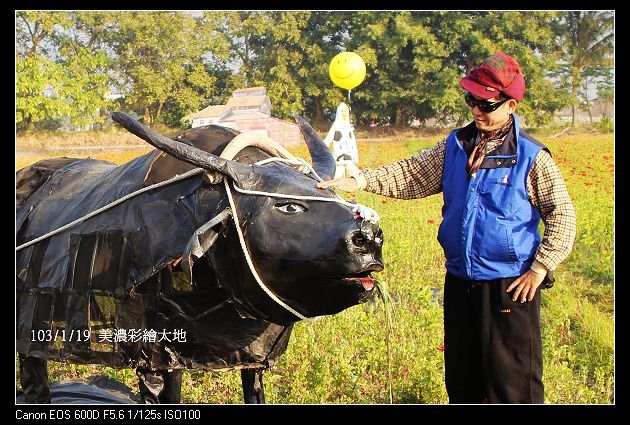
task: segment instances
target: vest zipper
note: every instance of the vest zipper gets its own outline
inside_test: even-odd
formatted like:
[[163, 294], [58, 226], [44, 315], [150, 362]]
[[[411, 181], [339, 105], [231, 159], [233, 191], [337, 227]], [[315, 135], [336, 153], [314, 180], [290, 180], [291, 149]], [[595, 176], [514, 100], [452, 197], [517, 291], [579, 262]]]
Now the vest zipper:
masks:
[[468, 218], [468, 222], [463, 224], [463, 229], [467, 229], [466, 233], [462, 232], [462, 234], [464, 245], [464, 254], [462, 259], [464, 268], [469, 279], [473, 280], [472, 271], [472, 256], [471, 258], [473, 238], [472, 235], [474, 235], [478, 212], [478, 199], [472, 197], [478, 197], [477, 192], [477, 181], [476, 174], [469, 177], [466, 200], [466, 209], [463, 215], [464, 219]]

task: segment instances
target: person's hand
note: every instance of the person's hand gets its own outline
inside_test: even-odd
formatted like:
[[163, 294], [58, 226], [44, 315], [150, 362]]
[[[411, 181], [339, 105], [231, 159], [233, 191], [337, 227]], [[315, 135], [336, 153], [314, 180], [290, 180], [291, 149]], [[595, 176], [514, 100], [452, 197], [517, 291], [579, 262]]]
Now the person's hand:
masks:
[[356, 179], [352, 178], [341, 178], [317, 183], [317, 187], [323, 189], [331, 187], [340, 189], [340, 190], [348, 192], [353, 192], [358, 190], [358, 185]]
[[512, 296], [512, 300], [515, 301], [520, 298], [520, 302], [523, 303], [527, 300], [531, 301], [534, 299], [536, 291], [543, 281], [546, 275], [535, 272], [530, 269], [511, 283], [506, 290], [508, 293], [514, 289], [514, 292]]

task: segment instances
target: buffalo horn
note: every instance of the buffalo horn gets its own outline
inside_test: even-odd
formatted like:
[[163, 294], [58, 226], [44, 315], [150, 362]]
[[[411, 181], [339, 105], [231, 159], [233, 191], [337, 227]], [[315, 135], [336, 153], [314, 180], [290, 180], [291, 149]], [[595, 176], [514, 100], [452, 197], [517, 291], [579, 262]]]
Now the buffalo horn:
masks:
[[294, 113], [292, 115], [297, 123], [309, 149], [312, 160], [313, 167], [317, 174], [324, 180], [329, 180], [334, 177], [336, 169], [336, 162], [325, 143], [317, 134], [307, 121], [298, 115]]
[[230, 177], [237, 182], [241, 181], [249, 175], [252, 171], [251, 167], [239, 163], [234, 161], [224, 159], [192, 146], [169, 138], [144, 125], [127, 114], [120, 112], [112, 112], [112, 119], [121, 125], [126, 129], [155, 147], [178, 159], [209, 171], [214, 171]]

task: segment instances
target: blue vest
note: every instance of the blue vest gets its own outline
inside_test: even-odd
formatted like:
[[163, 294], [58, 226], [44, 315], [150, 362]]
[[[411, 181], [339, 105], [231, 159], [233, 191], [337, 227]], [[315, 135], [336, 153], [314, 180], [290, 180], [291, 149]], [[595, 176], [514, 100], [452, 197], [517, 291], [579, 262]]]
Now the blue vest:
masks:
[[465, 147], [472, 148], [477, 131], [474, 122], [463, 128], [454, 131], [447, 137], [444, 170], [442, 180], [444, 204], [442, 210], [443, 219], [438, 232], [438, 240], [444, 250], [447, 270], [461, 279], [480, 280], [489, 280], [519, 276], [531, 266], [540, 241], [539, 229], [540, 215], [528, 199], [527, 178], [535, 158], [541, 149], [548, 149], [519, 129], [518, 119], [514, 115], [514, 128], [506, 137], [501, 145], [485, 158], [475, 176], [468, 177], [465, 169], [468, 157]]

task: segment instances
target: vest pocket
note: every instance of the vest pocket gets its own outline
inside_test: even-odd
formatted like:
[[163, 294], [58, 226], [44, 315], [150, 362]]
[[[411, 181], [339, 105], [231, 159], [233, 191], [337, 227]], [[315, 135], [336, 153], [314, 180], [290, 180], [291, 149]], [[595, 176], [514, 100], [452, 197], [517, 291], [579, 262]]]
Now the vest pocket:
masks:
[[498, 177], [488, 177], [480, 185], [479, 190], [481, 201], [487, 207], [495, 211], [501, 211], [510, 205], [510, 201], [513, 197], [512, 188], [512, 184], [507, 173]]
[[479, 240], [478, 245], [480, 260], [484, 263], [489, 264], [495, 264], [495, 266], [500, 267], [499, 264], [502, 264], [511, 268], [519, 261], [515, 250], [513, 237], [511, 231], [508, 227], [501, 225], [495, 225], [487, 229], [483, 236]]
[[459, 233], [454, 230], [460, 228], [444, 221], [443, 221], [440, 226], [437, 237], [438, 242], [442, 246], [446, 259], [453, 261], [459, 257], [459, 253], [461, 245], [458, 243], [459, 237]]
[[504, 226], [505, 236], [504, 240], [505, 242], [504, 247], [507, 255], [509, 259], [512, 263], [517, 263], [518, 259], [514, 245], [514, 242], [511, 230]]

